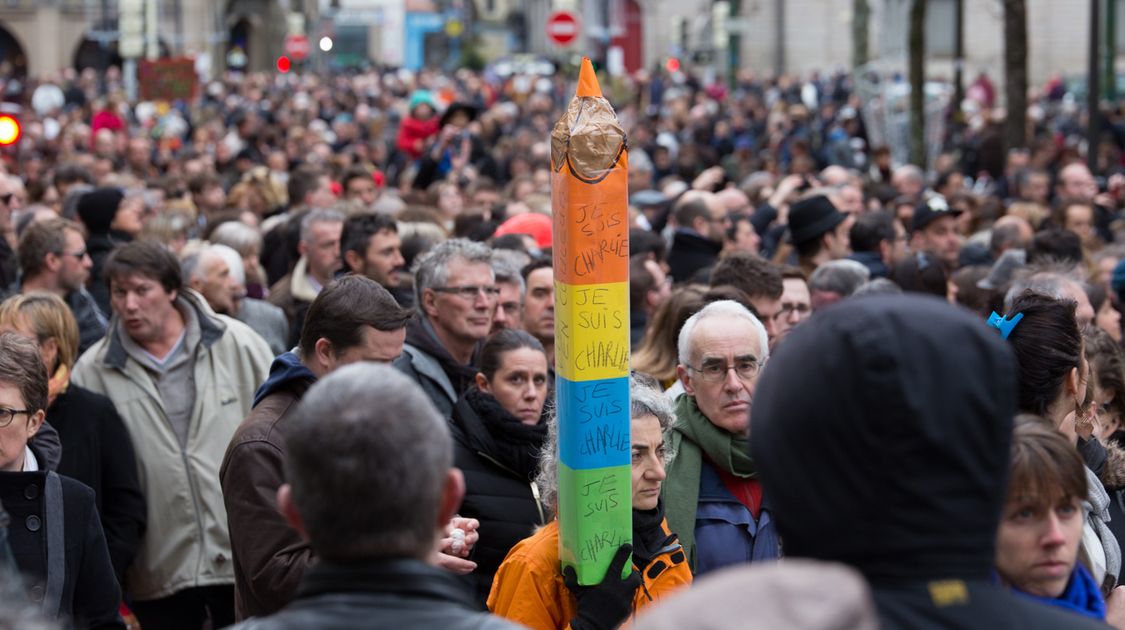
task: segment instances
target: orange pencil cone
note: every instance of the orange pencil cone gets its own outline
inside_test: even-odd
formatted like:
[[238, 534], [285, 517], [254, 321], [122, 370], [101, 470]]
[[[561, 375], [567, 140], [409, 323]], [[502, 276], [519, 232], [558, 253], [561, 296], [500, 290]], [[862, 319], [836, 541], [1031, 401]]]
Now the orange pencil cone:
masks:
[[602, 97], [603, 95], [592, 64], [589, 58], [584, 57], [581, 63], [576, 93], [576, 97]]

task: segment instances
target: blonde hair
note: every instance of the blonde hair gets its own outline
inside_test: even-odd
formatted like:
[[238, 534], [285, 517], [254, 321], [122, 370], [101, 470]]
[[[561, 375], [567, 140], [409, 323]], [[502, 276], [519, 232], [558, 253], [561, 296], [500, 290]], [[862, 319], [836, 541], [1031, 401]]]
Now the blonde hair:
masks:
[[[77, 323], [70, 309], [62, 299], [55, 294], [44, 292], [32, 292], [12, 296], [0, 303], [0, 325], [9, 325], [17, 328], [22, 321], [35, 332], [39, 345], [51, 338], [55, 339], [58, 349], [57, 363], [71, 369], [77, 359], [79, 344], [79, 333]], [[57, 366], [46, 366], [53, 373]]]

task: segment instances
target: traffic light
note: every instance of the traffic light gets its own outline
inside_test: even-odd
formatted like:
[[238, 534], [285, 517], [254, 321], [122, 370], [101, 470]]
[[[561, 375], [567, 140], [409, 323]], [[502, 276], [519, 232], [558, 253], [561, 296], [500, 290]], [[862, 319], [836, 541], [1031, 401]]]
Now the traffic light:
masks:
[[22, 133], [21, 127], [19, 121], [14, 117], [8, 114], [4, 114], [0, 116], [0, 146], [11, 146], [18, 142]]
[[677, 57], [669, 57], [666, 62], [665, 66], [666, 70], [670, 73], [675, 73], [679, 71], [681, 66], [680, 61]]
[[277, 70], [281, 73], [286, 73], [290, 70], [291, 64], [289, 57], [285, 56], [282, 56], [277, 59], [276, 67], [277, 65]]

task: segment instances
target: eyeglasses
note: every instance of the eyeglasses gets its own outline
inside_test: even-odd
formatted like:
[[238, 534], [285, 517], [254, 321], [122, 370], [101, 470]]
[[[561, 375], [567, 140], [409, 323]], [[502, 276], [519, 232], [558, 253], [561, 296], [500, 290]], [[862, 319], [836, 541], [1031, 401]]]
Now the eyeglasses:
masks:
[[729, 371], [733, 369], [741, 381], [747, 382], [756, 377], [760, 370], [760, 365], [756, 360], [750, 359], [736, 361], [734, 365], [715, 363], [706, 364], [700, 367], [688, 366], [692, 370], [698, 373], [702, 381], [712, 383], [723, 381], [726, 377]]
[[77, 259], [81, 260], [87, 255], [88, 251], [87, 249], [83, 249], [76, 252], [61, 252], [60, 255], [67, 256], [72, 256]]
[[811, 312], [811, 308], [809, 304], [802, 303], [798, 304], [787, 304], [783, 303], [779, 312], [776, 318], [783, 319], [787, 318], [794, 312], [798, 313], [799, 316], [803, 317], [807, 315]]
[[478, 294], [483, 293], [487, 299], [497, 299], [500, 292], [496, 286], [475, 286], [453, 287], [431, 287], [433, 291], [441, 293], [455, 294], [466, 300], [472, 300], [476, 298]]
[[33, 410], [27, 409], [23, 410], [19, 410], [0, 407], [0, 428], [6, 427], [11, 424], [14, 418], [17, 414], [25, 414], [30, 415], [36, 412]]

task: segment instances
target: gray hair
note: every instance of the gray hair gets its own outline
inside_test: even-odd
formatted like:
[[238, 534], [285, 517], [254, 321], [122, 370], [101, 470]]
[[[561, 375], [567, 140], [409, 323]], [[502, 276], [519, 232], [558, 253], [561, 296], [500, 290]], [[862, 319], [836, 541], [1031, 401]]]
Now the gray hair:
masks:
[[761, 356], [757, 359], [762, 367], [769, 358], [768, 335], [763, 325], [757, 317], [741, 304], [732, 300], [719, 300], [708, 305], [687, 319], [680, 331], [677, 345], [679, 363], [688, 367], [690, 361], [691, 347], [695, 330], [698, 324], [705, 319], [718, 316], [731, 316], [749, 321], [758, 335]]
[[521, 298], [526, 292], [526, 284], [521, 271], [531, 261], [530, 256], [519, 251], [502, 249], [494, 249], [492, 253], [492, 266], [496, 283], [513, 283], [518, 285]]
[[425, 290], [444, 286], [448, 280], [449, 270], [452, 263], [459, 261], [469, 264], [486, 264], [492, 269], [492, 250], [487, 245], [460, 238], [443, 241], [417, 258], [413, 266], [416, 305], [419, 312], [423, 312], [423, 295]]
[[185, 283], [197, 279], [203, 279], [210, 267], [213, 259], [218, 258], [226, 262], [230, 270], [230, 274], [242, 284], [245, 279], [244, 268], [241, 256], [233, 249], [225, 245], [213, 244], [206, 244], [185, 256], [181, 262], [181, 273]]
[[822, 264], [811, 275], [808, 283], [810, 290], [830, 291], [845, 297], [852, 295], [858, 288], [870, 279], [870, 270], [860, 262], [847, 259], [839, 259]]
[[1061, 300], [1073, 299], [1070, 289], [1075, 288], [1079, 291], [1085, 291], [1085, 284], [1076, 274], [1077, 270], [1073, 271], [1065, 271], [1061, 268], [1056, 267], [1047, 269], [1032, 270], [1018, 276], [1013, 282], [1004, 299], [1004, 312], [1010, 311], [1015, 298], [1027, 291], [1043, 295], [1054, 299]]
[[898, 294], [902, 294], [903, 290], [896, 284], [887, 278], [875, 278], [861, 285], [853, 292], [853, 296], [886, 294], [889, 295]]
[[252, 250], [256, 250], [261, 254], [262, 242], [262, 237], [258, 230], [239, 221], [228, 221], [221, 224], [210, 234], [209, 241], [215, 244], [225, 245], [235, 250], [241, 255], [246, 255]]
[[311, 228], [314, 223], [343, 223], [346, 217], [342, 212], [332, 209], [313, 209], [306, 213], [301, 221], [300, 228], [300, 241], [307, 244], [311, 244]]
[[[559, 442], [557, 412], [557, 408], [552, 410], [548, 419], [548, 434], [540, 455], [539, 469], [534, 481], [539, 491], [541, 503], [553, 512], [557, 511], [558, 499], [558, 474]], [[630, 377], [630, 418], [634, 419], [650, 415], [657, 418], [662, 433], [667, 434], [677, 419], [671, 400], [660, 391], [634, 377]], [[673, 454], [666, 449], [664, 459], [665, 465], [669, 462]]]
[[359, 362], [337, 370], [317, 382], [300, 401], [286, 443], [287, 450], [286, 475], [292, 486], [293, 498], [315, 553], [329, 561], [353, 561], [395, 557], [423, 558], [433, 550], [441, 499], [452, 463], [452, 441], [447, 424], [418, 384], [391, 366]]
[[227, 264], [229, 268], [231, 276], [240, 284], [245, 284], [245, 271], [242, 256], [234, 249], [228, 246], [221, 244], [213, 244], [203, 252], [208, 256], [217, 256], [222, 258]]

